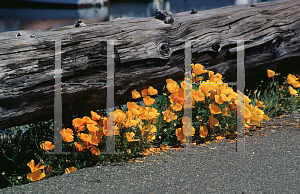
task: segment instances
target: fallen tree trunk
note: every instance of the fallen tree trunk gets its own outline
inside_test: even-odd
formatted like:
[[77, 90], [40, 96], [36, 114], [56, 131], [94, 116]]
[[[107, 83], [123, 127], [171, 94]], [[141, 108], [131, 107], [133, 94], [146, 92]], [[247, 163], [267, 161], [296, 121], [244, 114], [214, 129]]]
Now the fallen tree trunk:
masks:
[[[229, 40], [230, 38], [243, 39], [252, 39], [253, 41], [245, 42], [245, 62], [246, 88], [253, 86], [253, 75], [259, 83], [262, 75], [266, 76], [266, 69], [281, 71], [295, 71], [300, 72], [300, 43], [299, 39], [300, 17], [300, 2], [296, 0], [291, 0], [248, 5], [235, 5], [216, 9], [201, 11], [192, 15], [191, 11], [168, 15], [164, 18], [122, 18], [111, 21], [87, 25], [82, 24], [77, 29], [74, 25], [45, 31], [15, 31], [0, 33], [0, 125], [0, 129], [27, 124], [39, 121], [48, 120], [54, 117], [54, 71], [55, 47], [54, 42], [48, 40], [54, 38], [71, 38], [70, 41], [62, 41], [61, 46], [62, 76], [61, 81], [65, 83], [93, 83], [106, 82], [107, 78], [106, 57], [107, 43], [97, 39], [120, 39], [124, 41], [115, 42], [115, 105], [122, 105], [129, 101], [140, 101], [141, 99], [133, 100], [131, 93], [134, 90], [140, 91], [151, 86], [158, 90], [160, 95], [168, 77], [178, 81], [184, 79], [184, 42], [177, 39], [188, 40], [196, 39], [200, 41], [193, 42], [192, 57], [192, 62], [202, 64], [207, 69], [223, 75], [228, 82], [236, 82], [236, 72], [237, 52], [236, 43]], [[63, 120], [67, 116], [89, 112], [106, 108], [106, 85], [101, 85], [62, 85]]]

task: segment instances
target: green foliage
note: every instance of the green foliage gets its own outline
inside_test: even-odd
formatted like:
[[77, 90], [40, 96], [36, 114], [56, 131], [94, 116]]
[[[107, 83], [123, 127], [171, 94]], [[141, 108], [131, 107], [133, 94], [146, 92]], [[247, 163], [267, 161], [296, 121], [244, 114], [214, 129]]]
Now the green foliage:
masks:
[[[6, 163], [0, 167], [1, 188], [32, 182], [27, 178], [27, 174], [31, 172], [27, 164], [32, 159], [37, 163], [42, 160], [42, 165], [51, 166], [51, 169], [47, 169], [45, 179], [65, 173], [65, 168], [74, 167], [78, 169], [99, 165], [105, 165], [113, 162], [128, 161], [128, 159], [139, 156], [152, 145], [157, 146], [163, 144], [171, 146], [181, 145], [181, 141], [179, 141], [175, 133], [176, 129], [183, 127], [182, 120], [184, 115], [182, 111], [176, 112], [177, 119], [167, 122], [162, 114], [171, 103], [169, 98], [170, 94], [168, 90], [164, 86], [163, 94], [158, 95], [158, 101], [149, 107], [155, 108], [160, 115], [156, 118], [156, 123], [149, 123], [155, 126], [157, 130], [154, 141], [150, 142], [147, 138], [149, 132], [142, 133], [138, 126], [126, 128], [123, 124], [119, 131], [119, 134], [115, 136], [115, 151], [124, 153], [120, 155], [112, 154], [114, 155], [106, 154], [94, 155], [88, 150], [82, 152], [78, 152], [73, 143], [63, 142], [63, 152], [71, 152], [71, 154], [47, 154], [39, 145], [41, 141], [54, 141], [53, 120], [35, 123], [30, 125], [26, 132], [22, 133], [22, 131], [16, 126], [17, 136], [8, 141], [1, 142], [0, 159]], [[269, 85], [266, 91], [261, 96], [261, 91], [257, 92], [257, 89], [251, 96], [251, 104], [256, 107], [256, 99], [263, 102], [266, 107], [261, 109], [271, 118], [275, 118], [285, 113], [290, 113], [294, 111], [299, 111], [300, 105], [299, 96], [291, 95], [288, 89], [289, 85], [285, 82], [282, 89], [272, 77], [273, 81]], [[236, 111], [229, 111], [230, 117], [225, 117], [220, 114], [214, 116], [219, 122], [219, 126], [214, 126], [214, 132], [208, 129], [208, 134], [206, 139], [212, 139], [216, 136], [231, 132], [236, 125]], [[196, 129], [207, 124], [210, 113], [208, 106], [212, 101], [209, 97], [205, 96], [205, 102], [195, 102], [195, 108], [192, 109], [192, 126]], [[103, 153], [106, 147], [106, 137], [104, 134], [97, 147]], [[205, 140], [199, 136], [199, 130], [195, 130], [195, 134], [192, 141], [202, 142]], [[129, 141], [125, 134], [134, 133], [134, 138], [139, 141]], [[229, 106], [229, 102], [225, 102], [219, 105], [222, 111]], [[76, 133], [73, 141], [82, 142]], [[67, 119], [71, 122], [77, 115]], [[142, 121], [145, 125], [149, 124], [147, 120]], [[193, 85], [193, 89], [200, 87]], [[89, 134], [87, 128], [84, 132]], [[200, 116], [202, 121], [197, 120]], [[69, 122], [67, 126], [71, 126]], [[122, 109], [123, 113], [126, 110]]]

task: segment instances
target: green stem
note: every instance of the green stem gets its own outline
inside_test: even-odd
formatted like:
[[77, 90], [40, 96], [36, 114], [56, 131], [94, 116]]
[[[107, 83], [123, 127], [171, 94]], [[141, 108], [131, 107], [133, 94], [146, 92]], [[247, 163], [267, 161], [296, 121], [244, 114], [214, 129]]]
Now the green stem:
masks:
[[7, 159], [11, 161], [16, 165], [15, 161], [14, 160], [14, 159], [9, 158], [5, 155], [5, 151], [1, 148], [3, 152], [3, 154]]
[[11, 184], [12, 187], [13, 185], [13, 183], [4, 175], [3, 175], [7, 181]]

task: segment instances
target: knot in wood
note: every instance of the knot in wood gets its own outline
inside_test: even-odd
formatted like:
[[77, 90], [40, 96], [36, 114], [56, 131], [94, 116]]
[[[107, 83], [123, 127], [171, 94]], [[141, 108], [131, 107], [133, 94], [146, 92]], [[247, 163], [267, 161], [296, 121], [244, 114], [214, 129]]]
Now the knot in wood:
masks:
[[219, 50], [220, 46], [218, 42], [216, 42], [212, 45], [212, 49], [217, 52]]
[[171, 50], [167, 43], [161, 42], [158, 44], [158, 51], [164, 56], [170, 56]]
[[174, 18], [173, 20], [172, 13], [170, 12], [165, 10], [165, 11], [160, 10], [156, 9], [155, 18], [161, 20], [165, 22], [163, 23], [170, 24], [174, 23]]

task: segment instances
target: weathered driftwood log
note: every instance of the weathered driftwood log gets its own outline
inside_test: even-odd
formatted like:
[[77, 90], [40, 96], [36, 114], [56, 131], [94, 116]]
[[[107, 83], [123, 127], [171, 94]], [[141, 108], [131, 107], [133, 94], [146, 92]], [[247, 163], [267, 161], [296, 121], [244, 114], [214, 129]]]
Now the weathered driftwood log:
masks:
[[[192, 57], [192, 62], [204, 65], [206, 69], [222, 74], [228, 82], [236, 82], [237, 43], [229, 40], [229, 38], [254, 40], [245, 43], [245, 62], [246, 88], [254, 84], [254, 80], [260, 81], [268, 68], [277, 71], [299, 71], [300, 45], [299, 35], [300, 29], [300, 0], [290, 0], [249, 5], [235, 5], [222, 8], [202, 11], [189, 11], [170, 15], [145, 18], [122, 18], [111, 21], [88, 25], [80, 24], [50, 30], [42, 31], [15, 31], [0, 33], [0, 129], [46, 120], [54, 118], [54, 73], [55, 47], [54, 42], [49, 40], [59, 38], [71, 38], [70, 41], [62, 41], [61, 49], [62, 69], [62, 82], [75, 83], [88, 82], [86, 83], [107, 82], [106, 42], [98, 39], [120, 39], [124, 41], [115, 42], [115, 105], [120, 105], [130, 101], [140, 101], [141, 99], [133, 100], [131, 93], [134, 89], [140, 91], [151, 86], [157, 89], [160, 95], [168, 77], [181, 82], [184, 77], [184, 40], [198, 39], [200, 41], [193, 42]], [[70, 115], [85, 113], [106, 108], [106, 85], [85, 86], [81, 85], [62, 85], [63, 119]]]

